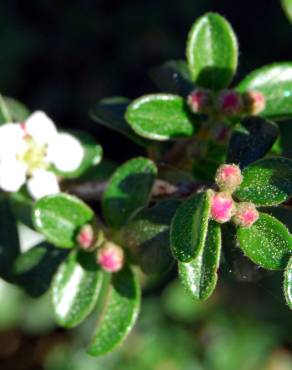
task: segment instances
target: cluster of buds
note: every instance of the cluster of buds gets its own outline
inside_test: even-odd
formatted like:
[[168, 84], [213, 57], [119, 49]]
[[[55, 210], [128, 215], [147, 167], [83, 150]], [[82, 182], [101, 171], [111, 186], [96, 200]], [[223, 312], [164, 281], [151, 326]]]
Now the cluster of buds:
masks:
[[232, 196], [234, 192], [242, 182], [243, 179], [240, 168], [234, 164], [224, 164], [219, 167], [216, 174], [215, 181], [219, 188], [219, 192], [213, 192], [211, 196], [211, 215], [212, 219], [219, 223], [223, 223], [233, 221], [235, 225], [246, 228], [251, 226], [259, 219], [259, 214], [254, 204], [249, 202], [236, 203]]
[[266, 104], [264, 95], [258, 91], [252, 91], [242, 94], [234, 90], [227, 89], [220, 91], [215, 97], [210, 90], [202, 88], [197, 88], [188, 95], [187, 102], [190, 108], [193, 113], [203, 113], [207, 114], [213, 111], [227, 117], [236, 116], [243, 114], [255, 115], [264, 110]]
[[84, 224], [80, 229], [76, 236], [76, 240], [78, 244], [81, 249], [87, 252], [96, 252], [96, 261], [99, 266], [105, 271], [110, 273], [117, 272], [121, 270], [124, 264], [124, 252], [122, 248], [114, 243], [110, 241], [100, 242], [105, 238], [97, 236], [97, 231], [95, 227], [91, 224]]

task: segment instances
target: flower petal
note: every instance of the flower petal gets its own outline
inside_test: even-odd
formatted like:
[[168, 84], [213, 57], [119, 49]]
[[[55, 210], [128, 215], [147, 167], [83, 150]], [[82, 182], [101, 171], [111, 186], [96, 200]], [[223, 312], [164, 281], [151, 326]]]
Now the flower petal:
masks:
[[24, 138], [24, 133], [20, 125], [15, 123], [7, 123], [0, 127], [0, 160], [6, 157], [11, 157], [21, 153], [25, 150], [26, 144]]
[[57, 135], [56, 139], [51, 143], [49, 144], [48, 151], [48, 156], [50, 160], [55, 166], [59, 170], [63, 172], [71, 172], [77, 169], [80, 165], [83, 159], [84, 155], [84, 150], [80, 142], [73, 136], [66, 133], [62, 133]]
[[39, 170], [35, 170], [32, 176], [27, 182], [27, 187], [28, 191], [33, 198], [35, 199], [39, 199], [47, 195], [55, 194], [59, 192], [60, 190], [58, 182], [56, 175], [52, 172], [41, 169], [37, 169]]
[[14, 158], [7, 158], [1, 161], [0, 166], [0, 188], [5, 191], [14, 192], [18, 191], [25, 182], [26, 178], [26, 172], [27, 168], [25, 164], [19, 161]]
[[37, 111], [30, 115], [25, 123], [25, 127], [26, 133], [30, 135], [38, 144], [42, 145], [48, 143], [53, 140], [57, 134], [57, 130], [55, 125], [51, 119], [42, 111]]

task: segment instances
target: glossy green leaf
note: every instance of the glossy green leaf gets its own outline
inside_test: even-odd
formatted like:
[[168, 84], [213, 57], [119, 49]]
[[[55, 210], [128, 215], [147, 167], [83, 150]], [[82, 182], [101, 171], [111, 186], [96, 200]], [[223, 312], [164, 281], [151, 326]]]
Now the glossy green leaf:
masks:
[[126, 112], [126, 119], [129, 123], [135, 132], [143, 137], [155, 140], [165, 140], [191, 136], [195, 131], [195, 127], [185, 102], [182, 98], [176, 95], [166, 94], [154, 94], [150, 95], [146, 95], [133, 101], [129, 106]]
[[0, 259], [0, 277], [10, 282], [14, 281], [13, 269], [13, 265], [15, 260], [20, 252], [20, 246], [17, 227], [17, 221], [13, 213], [9, 199], [2, 194], [0, 198]]
[[171, 60], [157, 67], [150, 70], [150, 76], [159, 89], [164, 93], [176, 94], [181, 96], [186, 97], [194, 87], [191, 78], [187, 63], [182, 60]]
[[237, 237], [241, 248], [247, 256], [255, 263], [267, 269], [275, 270], [285, 268], [289, 258], [292, 254], [292, 237], [287, 228], [279, 221], [275, 218], [262, 212], [257, 222], [248, 228], [237, 228]]
[[111, 351], [121, 343], [127, 336], [134, 325], [137, 318], [140, 306], [140, 289], [139, 282], [130, 268], [126, 266], [123, 270], [117, 273], [112, 275], [112, 282], [109, 288], [104, 307], [98, 322], [96, 330], [92, 338], [87, 353], [93, 356], [98, 356], [103, 355]]
[[145, 206], [146, 206], [150, 198], [151, 193], [154, 181], [157, 171], [155, 164], [149, 159], [141, 157], [138, 157], [126, 162], [115, 171], [109, 182], [104, 194], [102, 207], [104, 216], [108, 224], [114, 228], [118, 228], [124, 225], [132, 215]]
[[74, 251], [70, 254], [65, 262], [59, 268], [53, 280], [52, 287], [52, 300], [55, 317], [59, 325], [70, 328], [79, 324], [91, 313], [94, 308], [98, 298], [102, 283], [103, 273], [95, 262], [94, 255], [80, 251], [78, 253]]
[[130, 102], [129, 98], [121, 97], [112, 97], [110, 98], [103, 99], [97, 103], [90, 113], [91, 118], [95, 121], [102, 125], [123, 135], [142, 147], [146, 147], [150, 145], [150, 141], [145, 140], [135, 133], [131, 127], [126, 121], [124, 117], [127, 108]]
[[126, 225], [122, 233], [124, 244], [129, 250], [134, 261], [141, 267], [144, 272], [149, 274], [154, 273], [162, 273], [168, 270], [174, 261], [170, 249], [170, 245], [169, 234], [171, 221], [180, 203], [178, 200], [165, 200], [150, 208], [144, 209], [139, 212], [130, 223]]
[[64, 178], [76, 178], [80, 176], [86, 172], [90, 167], [96, 167], [101, 161], [103, 153], [102, 147], [96, 143], [96, 140], [90, 135], [86, 133], [79, 131], [70, 131], [69, 133], [78, 139], [84, 150], [84, 154], [83, 159], [79, 167], [73, 171], [69, 172], [63, 172], [55, 168], [53, 169], [56, 174]]
[[198, 256], [191, 261], [186, 263], [180, 262], [178, 263], [180, 279], [187, 290], [194, 298], [201, 300], [205, 300], [210, 297], [216, 286], [217, 280], [218, 279], [217, 272], [220, 263], [221, 241], [221, 232], [220, 225], [213, 221], [209, 221], [207, 234], [204, 246], [203, 247]]
[[289, 21], [292, 22], [292, 1], [290, 0], [281, 0], [282, 7]]
[[45, 236], [48, 241], [59, 247], [70, 248], [75, 247], [75, 235], [79, 228], [93, 219], [94, 215], [93, 211], [84, 203], [75, 197], [65, 194], [58, 194], [45, 197], [37, 201], [33, 209], [33, 221], [37, 230]]
[[284, 281], [283, 288], [286, 301], [290, 309], [292, 309], [292, 257], [290, 257], [289, 261], [285, 269], [284, 276]]
[[237, 68], [238, 56], [238, 49], [236, 37], [230, 24], [221, 15], [214, 13], [207, 13], [198, 19], [194, 24], [189, 33], [186, 53], [190, 71], [194, 81], [198, 85], [215, 90], [219, 90], [226, 87], [231, 81]]
[[208, 226], [208, 222], [210, 211], [210, 195], [209, 191], [204, 193], [198, 193], [187, 200], [180, 206], [175, 215], [172, 222], [170, 236], [172, 252], [177, 259], [182, 262], [188, 262], [199, 255], [204, 245], [206, 238]]
[[244, 119], [241, 124], [236, 126], [229, 141], [227, 159], [227, 163], [234, 163], [239, 164], [242, 169], [251, 163], [263, 157], [273, 146], [279, 134], [279, 130], [277, 125], [260, 117], [251, 116]]
[[292, 86], [292, 62], [284, 62], [282, 63], [277, 63], [265, 66], [256, 70], [251, 73], [238, 85], [237, 90], [242, 93], [252, 90], [259, 91], [264, 95], [266, 102], [266, 107], [259, 115], [276, 120], [292, 117], [292, 106], [291, 102]]
[[9, 122], [23, 122], [29, 117], [30, 113], [28, 109], [25, 105], [18, 101], [13, 98], [8, 97], [0, 96], [0, 125]]
[[16, 281], [30, 296], [37, 297], [44, 293], [49, 289], [52, 278], [58, 267], [65, 257], [66, 257], [67, 251], [58, 249], [44, 242], [30, 249], [16, 258], [14, 265], [14, 273], [16, 277]]
[[253, 163], [244, 169], [243, 174], [243, 181], [239, 188], [235, 194], [242, 201], [249, 201], [261, 206], [270, 206], [279, 204], [283, 202], [292, 195], [292, 161], [282, 157], [276, 157], [274, 158], [266, 158]]

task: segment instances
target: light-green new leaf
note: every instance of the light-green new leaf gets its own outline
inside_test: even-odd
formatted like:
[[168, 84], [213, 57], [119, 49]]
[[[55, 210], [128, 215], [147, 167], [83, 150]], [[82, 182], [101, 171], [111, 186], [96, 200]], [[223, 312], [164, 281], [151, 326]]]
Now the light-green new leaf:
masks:
[[215, 13], [208, 13], [198, 19], [194, 24], [189, 33], [186, 53], [190, 71], [193, 79], [197, 85], [215, 90], [219, 90], [228, 86], [236, 72], [238, 60], [238, 48], [236, 36], [231, 26], [225, 18]]

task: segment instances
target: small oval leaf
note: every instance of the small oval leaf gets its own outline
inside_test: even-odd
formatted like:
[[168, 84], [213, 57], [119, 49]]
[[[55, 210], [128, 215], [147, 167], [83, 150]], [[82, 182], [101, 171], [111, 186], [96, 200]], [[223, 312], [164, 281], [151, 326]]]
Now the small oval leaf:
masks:
[[179, 268], [179, 274], [183, 284], [189, 293], [195, 298], [201, 300], [205, 300], [210, 297], [216, 286], [217, 280], [218, 279], [217, 272], [219, 267], [221, 250], [221, 229], [219, 224], [211, 220], [208, 225], [208, 230], [205, 243], [201, 251], [197, 257], [188, 263], [179, 262], [178, 266]]
[[267, 158], [254, 162], [243, 170], [243, 181], [239, 188], [235, 194], [241, 201], [249, 201], [259, 206], [270, 206], [279, 204], [283, 202], [292, 195], [292, 161], [282, 157], [277, 157], [273, 158]]
[[282, 7], [289, 21], [292, 23], [292, 1], [290, 0], [281, 0]]
[[282, 63], [277, 63], [265, 66], [258, 69], [247, 75], [243, 81], [238, 85], [237, 90], [242, 93], [252, 90], [261, 92], [264, 95], [266, 103], [265, 109], [259, 114], [262, 116], [276, 120], [278, 120], [292, 117], [292, 106], [291, 102], [292, 86], [292, 62], [284, 62]]
[[227, 163], [234, 163], [239, 164], [242, 169], [251, 163], [263, 157], [272, 147], [276, 140], [279, 133], [278, 126], [274, 123], [266, 120], [260, 117], [251, 116], [246, 118], [235, 128], [229, 141], [227, 159]]
[[33, 221], [36, 229], [45, 236], [48, 241], [59, 247], [70, 248], [75, 247], [75, 235], [79, 227], [89, 222], [93, 219], [94, 215], [93, 211], [84, 203], [75, 197], [60, 193], [58, 194], [45, 197], [37, 201], [33, 209]]
[[209, 13], [199, 18], [194, 24], [189, 33], [186, 53], [190, 71], [194, 81], [198, 85], [215, 90], [219, 90], [227, 86], [231, 81], [237, 68], [238, 56], [238, 50], [237, 39], [231, 26], [225, 18], [215, 13]]
[[140, 289], [139, 282], [130, 268], [126, 266], [124, 269], [112, 276], [112, 282], [109, 288], [108, 294], [105, 300], [105, 306], [98, 323], [97, 328], [92, 338], [87, 353], [93, 356], [98, 356], [103, 355], [111, 351], [121, 343], [127, 336], [134, 325], [137, 318], [140, 306]]
[[267, 269], [275, 270], [284, 268], [286, 265], [288, 260], [292, 253], [292, 238], [287, 228], [279, 221], [273, 217], [262, 212], [257, 222], [249, 228], [237, 228], [237, 237], [241, 248], [247, 256], [255, 263]]
[[166, 94], [154, 94], [150, 95], [146, 95], [133, 101], [129, 106], [126, 112], [126, 119], [134, 130], [136, 132], [143, 137], [155, 140], [165, 140], [191, 136], [195, 131], [194, 123], [193, 123], [184, 99], [176, 95]]
[[81, 251], [77, 253], [75, 251], [69, 255], [67, 259], [59, 268], [53, 280], [52, 287], [52, 299], [55, 317], [59, 325], [69, 328], [73, 327], [81, 323], [91, 312], [95, 306], [98, 298], [102, 282], [103, 273], [95, 261], [93, 255]]
[[283, 283], [284, 294], [286, 301], [290, 309], [292, 309], [292, 257], [291, 257], [285, 269], [284, 276], [284, 285]]
[[102, 207], [104, 216], [108, 224], [114, 228], [118, 228], [126, 224], [130, 217], [139, 210], [145, 206], [146, 206], [150, 198], [151, 193], [154, 181], [157, 171], [155, 164], [150, 159], [139, 157], [128, 161], [118, 168], [114, 173], [109, 182], [104, 194]]
[[187, 200], [180, 206], [175, 215], [172, 222], [170, 236], [172, 252], [177, 259], [182, 262], [188, 262], [198, 256], [204, 245], [207, 233], [209, 215], [210, 213], [210, 195], [209, 191], [204, 193], [200, 193], [193, 196]]
[[27, 107], [22, 103], [13, 98], [4, 96], [0, 96], [0, 125], [9, 122], [23, 122], [29, 117], [30, 113]]
[[165, 200], [150, 208], [141, 210], [128, 225], [127, 224], [122, 232], [122, 237], [134, 260], [142, 269], [146, 274], [157, 273], [162, 273], [168, 270], [174, 261], [170, 249], [169, 233], [171, 220], [180, 203], [178, 200]]

